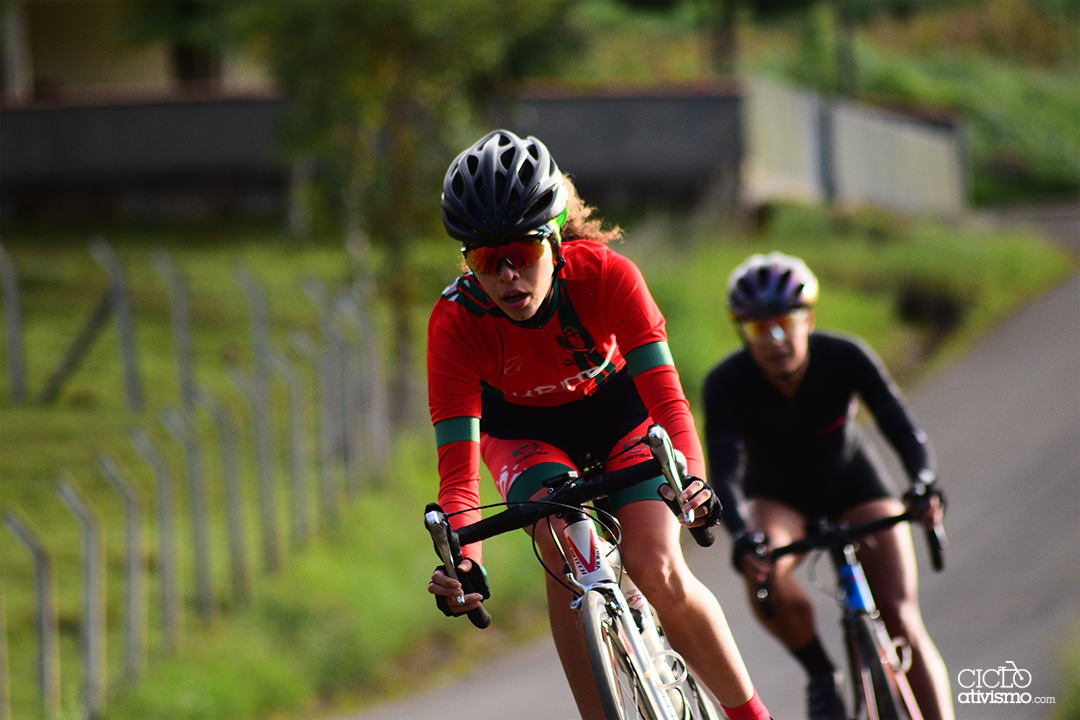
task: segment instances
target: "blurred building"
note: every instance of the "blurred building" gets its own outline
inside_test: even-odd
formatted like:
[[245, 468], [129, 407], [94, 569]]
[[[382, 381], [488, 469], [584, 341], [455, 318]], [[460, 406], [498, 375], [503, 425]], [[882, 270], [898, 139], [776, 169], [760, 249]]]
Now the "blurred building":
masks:
[[3, 19], [3, 68], [0, 113], [0, 208], [4, 217], [50, 215], [149, 216], [202, 215], [223, 212], [270, 212], [281, 203], [286, 181], [285, 163], [276, 151], [274, 127], [281, 103], [260, 63], [242, 56], [218, 56], [184, 45], [135, 46], [120, 39], [114, 31], [114, 3], [52, 0], [5, 3]]
[[[0, 217], [80, 216], [160, 218], [281, 214], [291, 171], [276, 139], [282, 101], [258, 58], [215, 54], [184, 44], [135, 46], [115, 33], [115, 3], [74, 0], [10, 0], [2, 5], [3, 67], [0, 112]], [[519, 133], [540, 136], [590, 200], [610, 207], [707, 201], [725, 215], [783, 200], [853, 207], [870, 204], [897, 210], [956, 216], [966, 208], [968, 190], [967, 141], [961, 122], [916, 118], [755, 80], [738, 85], [710, 83], [630, 91], [615, 88], [586, 95], [551, 86], [522, 93], [496, 108], [498, 123]]]

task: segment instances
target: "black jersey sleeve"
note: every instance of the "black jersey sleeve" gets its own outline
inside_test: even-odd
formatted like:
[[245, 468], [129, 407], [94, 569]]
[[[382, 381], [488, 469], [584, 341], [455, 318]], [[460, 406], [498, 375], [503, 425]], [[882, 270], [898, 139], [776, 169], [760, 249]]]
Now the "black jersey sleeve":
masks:
[[747, 522], [741, 511], [742, 495], [739, 485], [741, 478], [741, 443], [737, 434], [732, 413], [733, 403], [730, 393], [731, 371], [730, 363], [721, 363], [707, 375], [703, 387], [704, 426], [710, 482], [723, 507], [722, 521], [729, 532], [734, 535], [746, 528]]
[[862, 341], [852, 340], [850, 347], [852, 363], [857, 390], [862, 400], [874, 417], [879, 429], [897, 453], [910, 479], [933, 480], [936, 476], [936, 460], [933, 448], [927, 436], [917, 424], [904, 398], [881, 360], [873, 350]]

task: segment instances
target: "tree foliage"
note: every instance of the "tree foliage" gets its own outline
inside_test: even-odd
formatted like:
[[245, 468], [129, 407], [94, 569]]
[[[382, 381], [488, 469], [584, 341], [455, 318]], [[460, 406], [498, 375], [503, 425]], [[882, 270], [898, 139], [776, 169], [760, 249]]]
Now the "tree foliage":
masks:
[[[325, 232], [343, 232], [360, 256], [356, 266], [362, 288], [376, 285], [369, 244], [382, 248], [387, 269], [384, 291], [390, 293], [397, 345], [393, 366], [398, 369], [397, 397], [408, 399], [407, 378], [416, 373], [408, 354], [414, 332], [411, 323], [410, 246], [419, 238], [441, 234], [438, 205], [442, 174], [455, 154], [482, 134], [484, 111], [494, 97], [511, 89], [516, 79], [553, 70], [584, 44], [570, 24], [571, 0], [465, 0], [402, 2], [398, 0], [306, 0], [302, 2], [222, 2], [218, 0], [176, 0], [132, 3], [128, 17], [133, 36], [189, 43], [197, 40], [224, 50], [236, 46], [267, 61], [284, 101], [283, 148], [296, 169], [292, 206]], [[310, 228], [312, 222], [300, 222], [298, 228]]]

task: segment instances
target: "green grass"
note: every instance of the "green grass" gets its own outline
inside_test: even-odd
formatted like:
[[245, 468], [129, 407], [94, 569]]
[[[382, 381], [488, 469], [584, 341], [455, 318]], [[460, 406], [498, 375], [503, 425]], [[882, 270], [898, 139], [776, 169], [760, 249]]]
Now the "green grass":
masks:
[[[175, 404], [177, 393], [166, 289], [149, 262], [154, 249], [166, 247], [189, 281], [198, 379], [228, 402], [244, 430], [244, 449], [250, 445], [246, 407], [227, 374], [249, 364], [247, 303], [232, 277], [237, 265], [249, 268], [267, 287], [275, 340], [281, 344], [298, 328], [317, 336], [317, 313], [302, 286], [312, 276], [338, 288], [347, 280], [348, 256], [332, 239], [296, 247], [269, 229], [196, 227], [174, 230], [106, 228], [103, 232], [129, 269], [148, 408], [136, 414], [124, 406], [114, 329], [106, 330], [53, 407], [13, 406], [5, 373], [0, 395], [0, 507], [18, 510], [42, 536], [54, 562], [61, 634], [61, 670], [64, 715], [76, 715], [80, 671], [77, 641], [81, 604], [78, 526], [53, 489], [56, 476], [65, 471], [102, 519], [107, 557], [109, 718], [245, 718], [316, 716], [410, 690], [452, 653], [458, 669], [500, 644], [543, 631], [540, 573], [525, 536], [506, 537], [485, 546], [497, 630], [478, 633], [437, 613], [423, 587], [436, 561], [419, 519], [423, 505], [435, 497], [437, 481], [430, 429], [407, 430], [394, 442], [394, 475], [343, 505], [340, 524], [300, 553], [290, 553], [280, 574], [256, 576], [252, 603], [241, 606], [229, 599], [221, 499], [209, 418], [200, 418], [213, 504], [213, 571], [222, 599], [222, 617], [207, 628], [195, 617], [182, 453], [157, 419], [162, 407]], [[749, 253], [776, 249], [802, 255], [823, 280], [818, 325], [862, 335], [904, 380], [913, 380], [987, 332], [997, 321], [1076, 267], [1074, 258], [1034, 236], [997, 235], [873, 214], [843, 216], [785, 207], [762, 236], [708, 233], [687, 240], [682, 228], [642, 221], [621, 250], [638, 260], [669, 323], [671, 346], [693, 404], [705, 372], [737, 343], [723, 306], [723, 285], [729, 270]], [[181, 651], [166, 658], [158, 628], [156, 573], [150, 575], [149, 660], [146, 678], [132, 689], [120, 686], [120, 602], [123, 536], [120, 501], [95, 468], [101, 451], [115, 455], [152, 512], [153, 477], [127, 438], [134, 427], [147, 429], [167, 455], [177, 484], [185, 613]], [[85, 251], [88, 234], [14, 228], [5, 231], [4, 244], [21, 274], [30, 390], [37, 392], [83, 323], [107, 280]], [[7, 530], [0, 531], [0, 572], [9, 642], [12, 717], [38, 718], [30, 562]], [[908, 282], [965, 299], [964, 323], [943, 347], [928, 342], [929, 330], [902, 322], [896, 312], [899, 289]], [[424, 318], [434, 297], [456, 271], [453, 249], [441, 241], [420, 247], [416, 315]], [[244, 457], [248, 542], [253, 567], [258, 567], [258, 537], [250, 457]], [[147, 519], [145, 542], [151, 569], [157, 561], [155, 523]], [[494, 489], [485, 481], [484, 498], [493, 501]]]

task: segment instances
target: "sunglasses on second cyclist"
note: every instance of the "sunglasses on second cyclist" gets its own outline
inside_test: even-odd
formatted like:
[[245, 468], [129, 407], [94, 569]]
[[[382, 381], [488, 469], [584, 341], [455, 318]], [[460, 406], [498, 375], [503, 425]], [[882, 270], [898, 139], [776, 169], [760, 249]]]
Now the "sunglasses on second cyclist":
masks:
[[497, 274], [505, 262], [514, 270], [521, 270], [534, 264], [544, 256], [550, 246], [551, 238], [557, 238], [557, 226], [552, 222], [526, 235], [514, 238], [504, 243], [493, 246], [463, 246], [462, 251], [466, 265], [473, 271], [488, 274]]
[[811, 312], [809, 308], [801, 307], [792, 310], [785, 314], [767, 318], [742, 320], [738, 321], [738, 326], [744, 338], [750, 342], [761, 342], [772, 341], [781, 342], [791, 337], [794, 330], [807, 322]]

